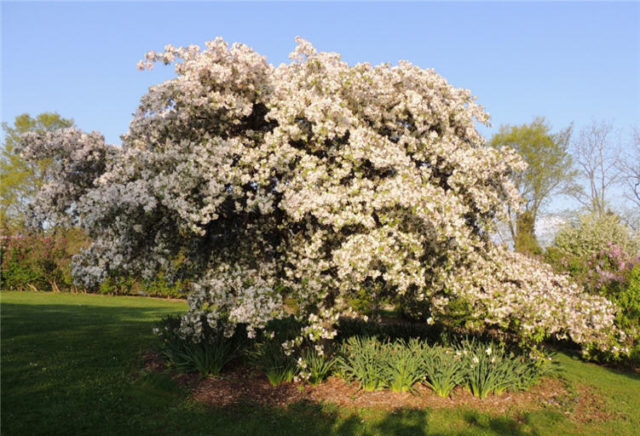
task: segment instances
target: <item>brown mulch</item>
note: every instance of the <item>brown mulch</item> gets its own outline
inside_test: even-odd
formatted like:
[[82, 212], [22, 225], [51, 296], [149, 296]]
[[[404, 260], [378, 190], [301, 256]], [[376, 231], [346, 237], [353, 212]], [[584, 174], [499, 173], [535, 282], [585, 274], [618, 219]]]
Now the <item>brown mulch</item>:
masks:
[[195, 400], [217, 407], [222, 407], [237, 404], [251, 404], [283, 407], [293, 403], [304, 401], [316, 403], [333, 403], [349, 409], [370, 408], [389, 410], [404, 408], [454, 408], [462, 406], [471, 407], [478, 410], [502, 413], [508, 410], [529, 410], [559, 403], [558, 398], [566, 394], [566, 389], [560, 380], [548, 378], [527, 392], [505, 393], [482, 399], [472, 396], [470, 392], [457, 387], [449, 399], [440, 397], [423, 385], [417, 386], [412, 393], [401, 393], [384, 390], [369, 392], [361, 390], [357, 384], [350, 384], [337, 377], [332, 377], [317, 386], [300, 383], [284, 383], [276, 387], [271, 386], [265, 376], [248, 368], [241, 367], [225, 372], [221, 375], [200, 380], [192, 390], [192, 395]]
[[370, 407], [391, 410], [399, 408], [447, 408], [468, 407], [483, 411], [492, 411], [496, 413], [502, 413], [512, 409], [520, 410], [538, 408], [545, 404], [551, 404], [555, 402], [557, 397], [566, 392], [562, 383], [556, 379], [547, 379], [527, 392], [511, 393], [505, 393], [498, 395], [492, 395], [484, 399], [475, 398], [468, 390], [457, 387], [449, 398], [438, 397], [431, 389], [423, 385], [417, 385], [413, 392], [403, 393], [393, 392], [386, 390], [367, 392], [360, 390], [357, 384], [349, 384], [337, 377], [333, 377], [317, 387], [311, 387], [310, 400], [331, 402], [350, 408]]
[[219, 407], [237, 404], [254, 404], [262, 406], [284, 406], [307, 399], [305, 390], [298, 388], [303, 384], [291, 383], [284, 383], [274, 387], [270, 384], [265, 376], [245, 367], [240, 367], [224, 372], [218, 376], [202, 379], [192, 391], [192, 395], [195, 400]]
[[[272, 386], [264, 375], [254, 369], [239, 365], [216, 376], [202, 378], [197, 374], [177, 374], [173, 377], [182, 385], [189, 388], [193, 399], [217, 408], [246, 404], [271, 407], [284, 407], [297, 402], [332, 403], [347, 409], [372, 408], [392, 411], [397, 409], [450, 408], [472, 408], [486, 413], [499, 414], [536, 410], [546, 407], [557, 407], [573, 420], [582, 423], [608, 420], [611, 416], [606, 410], [604, 400], [591, 388], [581, 385], [573, 392], [568, 391], [565, 382], [556, 378], [544, 378], [527, 392], [505, 393], [481, 399], [473, 396], [468, 390], [457, 387], [449, 398], [441, 398], [424, 385], [418, 385], [411, 393], [399, 393], [386, 390], [367, 392], [360, 389], [357, 383], [350, 384], [337, 377], [332, 377], [316, 386], [298, 382], [284, 383], [276, 387]], [[166, 367], [162, 358], [154, 353], [148, 353], [143, 356], [145, 370], [164, 371]]]

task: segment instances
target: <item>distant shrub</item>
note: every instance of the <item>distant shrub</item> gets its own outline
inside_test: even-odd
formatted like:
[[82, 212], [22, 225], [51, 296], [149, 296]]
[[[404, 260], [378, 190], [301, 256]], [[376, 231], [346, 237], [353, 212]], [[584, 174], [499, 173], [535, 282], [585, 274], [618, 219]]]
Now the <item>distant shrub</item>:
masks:
[[[592, 294], [605, 297], [617, 306], [616, 325], [625, 332], [626, 338], [611, 350], [615, 353], [622, 348], [630, 350], [630, 361], [640, 361], [637, 357], [640, 346], [640, 294], [638, 282], [640, 263], [640, 242], [638, 234], [623, 224], [618, 217], [612, 214], [599, 215], [583, 215], [560, 231], [544, 256], [557, 270], [569, 273], [574, 280]], [[593, 354], [600, 360], [610, 360], [615, 358], [606, 352]]]
[[629, 286], [631, 276], [631, 272], [635, 265], [640, 262], [640, 258], [636, 255], [632, 255], [621, 246], [608, 243], [607, 247], [592, 255], [586, 262], [587, 272], [586, 277], [582, 278], [585, 288], [593, 292], [610, 297], [614, 297]]
[[518, 216], [516, 224], [517, 228], [514, 246], [515, 251], [533, 255], [538, 255], [542, 254], [542, 250], [535, 236], [535, 219], [531, 211], [526, 211]]
[[621, 308], [617, 316], [617, 323], [626, 331], [629, 336], [628, 341], [632, 350], [630, 354], [630, 362], [635, 365], [640, 365], [640, 263], [638, 261], [628, 275], [628, 284], [619, 288], [610, 298]]
[[[81, 229], [73, 228], [68, 229], [56, 228], [47, 233], [39, 235], [0, 235], [0, 281], [2, 290], [30, 290], [64, 292], [87, 291], [76, 287], [72, 273], [72, 258], [89, 244], [89, 239]], [[187, 297], [184, 291], [191, 285], [181, 279], [171, 282], [164, 274], [160, 274], [149, 280], [131, 276], [112, 276], [100, 284], [94, 291], [102, 294], [156, 296], [179, 298]]]
[[552, 244], [545, 253], [546, 260], [554, 266], [556, 270], [566, 272], [579, 281], [586, 280], [591, 267], [587, 264], [592, 258], [603, 250], [607, 250], [613, 245], [632, 256], [637, 256], [640, 252], [640, 241], [635, 233], [621, 222], [618, 216], [611, 214], [598, 215], [594, 214], [584, 214], [579, 216], [560, 230], [554, 239]]
[[177, 280], [172, 283], [163, 276], [160, 275], [152, 279], [146, 280], [129, 276], [113, 276], [108, 278], [97, 287], [97, 292], [102, 294], [117, 295], [151, 296], [158, 297], [185, 298], [187, 294], [185, 293], [184, 289], [188, 288], [189, 284], [181, 280]]
[[4, 290], [19, 290], [36, 289], [42, 291], [62, 291], [75, 290], [70, 265], [73, 255], [78, 252], [80, 248], [86, 244], [87, 239], [83, 232], [77, 229], [72, 229], [41, 235], [3, 235], [0, 244], [0, 280]]

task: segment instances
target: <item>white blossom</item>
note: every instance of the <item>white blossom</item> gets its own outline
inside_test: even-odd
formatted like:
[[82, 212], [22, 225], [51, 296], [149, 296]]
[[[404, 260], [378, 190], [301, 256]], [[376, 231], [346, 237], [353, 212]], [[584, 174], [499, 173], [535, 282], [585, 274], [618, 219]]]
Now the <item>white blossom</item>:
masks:
[[317, 343], [334, 337], [337, 318], [350, 310], [348, 300], [365, 288], [372, 299], [384, 294], [416, 315], [445, 321], [459, 307], [467, 307], [467, 328], [497, 327], [517, 334], [526, 341], [537, 342], [549, 336], [568, 337], [586, 347], [606, 349], [615, 341], [614, 308], [606, 299], [588, 294], [537, 261], [494, 247], [489, 238], [507, 208], [518, 209], [521, 200], [510, 176], [525, 164], [513, 150], [489, 148], [474, 126], [489, 119], [468, 90], [455, 88], [435, 72], [403, 61], [396, 65], [346, 64], [337, 53], [317, 52], [310, 43], [299, 38], [290, 63], [274, 67], [246, 45], [225, 43], [221, 38], [206, 43], [205, 48], [166, 46], [163, 52], [150, 51], [137, 67], [148, 68], [155, 62], [175, 65], [176, 77], [152, 87], [142, 99], [120, 148], [105, 145], [101, 135], [72, 130], [25, 138], [24, 156], [32, 159], [53, 158], [56, 172], [39, 193], [34, 212], [40, 219], [70, 217], [84, 227], [92, 238], [92, 245], [75, 258], [73, 272], [80, 283], [91, 287], [116, 274], [135, 274], [149, 279], [158, 273], [189, 279], [193, 284], [181, 333], [197, 339], [204, 323], [225, 328], [225, 335], [232, 335], [236, 324], [245, 323], [250, 337], [272, 319], [293, 314], [306, 324], [299, 339], [283, 344], [289, 352], [305, 338]]

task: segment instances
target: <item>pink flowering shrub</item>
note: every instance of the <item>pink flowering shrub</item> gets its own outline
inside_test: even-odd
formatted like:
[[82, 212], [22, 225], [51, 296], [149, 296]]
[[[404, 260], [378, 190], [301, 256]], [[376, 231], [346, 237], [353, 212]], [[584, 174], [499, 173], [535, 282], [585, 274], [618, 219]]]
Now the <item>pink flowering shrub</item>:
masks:
[[609, 242], [607, 247], [592, 255], [590, 259], [586, 262], [587, 271], [586, 275], [585, 286], [594, 292], [608, 294], [627, 287], [633, 267], [640, 262], [640, 257], [629, 253], [622, 246]]
[[587, 263], [588, 272], [586, 276], [585, 287], [593, 293], [607, 297], [619, 307], [617, 318], [617, 323], [627, 334], [631, 340], [635, 339], [636, 345], [640, 347], [640, 257], [629, 254], [621, 245], [608, 244], [608, 247], [593, 255]]
[[[588, 293], [606, 298], [616, 305], [616, 325], [624, 331], [626, 337], [623, 342], [626, 348], [640, 349], [640, 294], [634, 285], [634, 271], [640, 269], [640, 244], [637, 233], [624, 225], [616, 215], [609, 213], [601, 216], [593, 214], [579, 216], [578, 219], [563, 228], [556, 236], [553, 245], [548, 248], [545, 257], [557, 271], [568, 273], [574, 282], [583, 287]], [[634, 357], [635, 362], [639, 357]]]
[[639, 236], [621, 222], [620, 218], [611, 212], [603, 215], [593, 214], [586, 214], [580, 215], [563, 227], [556, 235], [552, 245], [546, 249], [545, 258], [557, 271], [566, 272], [579, 283], [592, 292], [598, 292], [601, 286], [621, 275], [615, 272], [619, 269], [621, 272], [630, 268], [629, 262], [633, 263], [633, 259], [640, 256], [640, 241]]
[[35, 212], [80, 223], [92, 238], [92, 245], [74, 259], [74, 277], [89, 288], [123, 272], [150, 278], [161, 272], [166, 276], [191, 280], [190, 309], [181, 322], [181, 333], [199, 341], [204, 323], [232, 335], [237, 324], [246, 324], [249, 336], [272, 320], [293, 314], [305, 324], [301, 336], [284, 344], [285, 348], [301, 344], [304, 338], [317, 342], [334, 337], [336, 319], [352, 310], [348, 301], [363, 294], [409, 306], [414, 315], [433, 320], [446, 320], [453, 311], [467, 318], [469, 328], [501, 327], [534, 344], [549, 336], [568, 337], [588, 348], [611, 349], [618, 339], [613, 305], [604, 298], [590, 295], [539, 263], [493, 246], [489, 237], [497, 220], [505, 218], [506, 205], [517, 209], [520, 198], [509, 176], [525, 164], [513, 150], [488, 147], [474, 125], [489, 118], [467, 90], [455, 88], [433, 71], [409, 63], [349, 66], [335, 53], [322, 53], [300, 38], [289, 63], [274, 67], [248, 46], [216, 40], [205, 44], [148, 53], [140, 68], [150, 68], [155, 61], [175, 65], [176, 78], [152, 87], [143, 98], [120, 148], [107, 146], [99, 135], [71, 130], [25, 137], [24, 155], [59, 161], [51, 182], [43, 187]]

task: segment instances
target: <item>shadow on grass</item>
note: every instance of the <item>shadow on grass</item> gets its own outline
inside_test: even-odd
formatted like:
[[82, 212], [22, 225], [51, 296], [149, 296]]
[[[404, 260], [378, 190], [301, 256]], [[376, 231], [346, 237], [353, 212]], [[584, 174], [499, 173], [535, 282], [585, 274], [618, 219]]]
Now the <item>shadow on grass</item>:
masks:
[[464, 414], [464, 418], [467, 423], [473, 426], [473, 432], [468, 434], [477, 434], [477, 430], [481, 430], [483, 434], [508, 435], [515, 436], [538, 436], [537, 432], [524, 431], [521, 424], [514, 420], [504, 417], [494, 417], [482, 414], [473, 411], [469, 411]]
[[349, 411], [338, 409], [337, 406], [306, 403], [298, 403], [285, 408], [262, 408], [248, 409], [246, 405], [223, 409], [210, 409], [209, 416], [219, 415], [224, 416], [225, 427], [219, 434], [286, 435], [350, 435], [433, 436], [472, 435], [519, 436], [538, 436], [536, 432], [527, 431], [520, 422], [504, 417], [493, 417], [477, 412], [468, 412], [461, 416], [455, 411], [444, 411], [403, 409], [392, 412], [386, 412], [371, 410]]
[[618, 376], [623, 376], [629, 378], [634, 381], [634, 383], [640, 382], [640, 363], [634, 362], [629, 364], [629, 366], [602, 366], [609, 372]]
[[492, 418], [479, 413], [461, 416], [457, 411], [399, 410], [392, 413], [373, 409], [352, 412], [330, 404], [299, 403], [283, 408], [267, 408], [248, 405], [240, 405], [223, 409], [213, 409], [191, 400], [188, 391], [173, 380], [169, 374], [142, 371], [141, 353], [151, 345], [152, 325], [163, 316], [177, 312], [177, 308], [140, 304], [135, 306], [62, 304], [36, 304], [38, 296], [29, 304], [2, 303], [2, 409], [0, 414], [3, 435], [73, 434], [110, 435], [114, 434], [131, 435], [151, 434], [156, 435], [341, 435], [447, 435], [460, 434], [460, 426], [470, 434], [525, 435], [518, 422], [505, 418]]
[[262, 408], [246, 406], [235, 406], [231, 408], [209, 410], [209, 416], [219, 415], [223, 417], [224, 423], [219, 429], [221, 434], [282, 435], [370, 435], [423, 436], [436, 433], [429, 432], [427, 420], [429, 412], [421, 410], [404, 410], [373, 417], [366, 418], [355, 412], [348, 412], [342, 411], [331, 405], [321, 405], [309, 403], [297, 403], [284, 408]]
[[569, 358], [571, 362], [579, 362], [584, 364], [588, 367], [594, 369], [599, 368], [606, 370], [611, 375], [618, 377], [623, 377], [631, 379], [631, 383], [635, 384], [640, 382], [640, 361], [627, 361], [619, 364], [611, 363], [597, 364], [599, 363], [590, 362], [583, 359], [578, 351], [572, 350], [568, 351], [563, 349], [565, 355]]
[[70, 324], [97, 323], [120, 323], [124, 322], [143, 323], [156, 322], [160, 316], [179, 311], [171, 308], [157, 306], [141, 307], [120, 307], [95, 305], [45, 304], [41, 305], [31, 304], [19, 304], [2, 302], [2, 318], [4, 326], [10, 329], [18, 324], [30, 324], [32, 328], [37, 329], [44, 323], [49, 324], [53, 327], [63, 328]]

